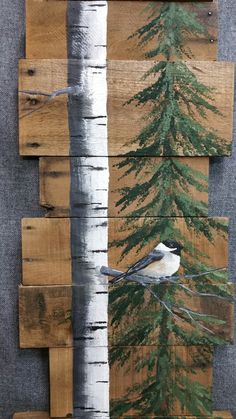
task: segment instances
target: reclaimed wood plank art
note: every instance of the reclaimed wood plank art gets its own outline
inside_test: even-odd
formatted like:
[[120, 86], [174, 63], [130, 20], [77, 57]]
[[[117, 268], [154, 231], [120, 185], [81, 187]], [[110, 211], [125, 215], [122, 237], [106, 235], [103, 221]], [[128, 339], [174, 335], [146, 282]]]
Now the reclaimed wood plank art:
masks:
[[[96, 3], [92, 1], [84, 1], [79, 4], [75, 1], [52, 1], [26, 0], [26, 57], [32, 59], [52, 58], [56, 59], [69, 58], [85, 58], [94, 53], [94, 48], [102, 50], [107, 46], [107, 59], [124, 60], [142, 60], [148, 47], [138, 45], [132, 38], [127, 42], [129, 37], [145, 24], [154, 7], [158, 9], [162, 4], [161, 2], [137, 1], [133, 0], [129, 1], [100, 1]], [[207, 29], [200, 34], [188, 34], [187, 46], [199, 60], [217, 60], [217, 38], [218, 34], [217, 15], [217, 1], [206, 1], [199, 10], [195, 8], [193, 2], [188, 2], [186, 7], [198, 14], [198, 19], [203, 27]], [[107, 15], [107, 23], [108, 35], [106, 40], [106, 33], [102, 34], [100, 22], [106, 20]], [[156, 45], [153, 37], [151, 45]], [[91, 25], [91, 14], [93, 15]]]
[[[26, 0], [26, 60], [20, 60], [19, 96], [20, 118], [20, 155], [40, 156], [40, 203], [50, 211], [45, 219], [24, 219], [22, 225], [23, 273], [20, 295], [21, 319], [21, 345], [25, 347], [49, 346], [51, 397], [50, 417], [101, 418], [175, 418], [180, 417], [231, 418], [229, 412], [213, 412], [211, 400], [213, 346], [233, 342], [233, 289], [227, 278], [228, 254], [228, 219], [217, 217], [208, 217], [208, 184], [209, 156], [227, 155], [231, 153], [234, 68], [231, 63], [215, 62], [217, 55], [217, 2], [190, 2], [104, 1], [94, 2]], [[45, 412], [38, 413], [37, 419], [48, 417]], [[74, 382], [72, 386], [72, 351]]]
[[[21, 60], [20, 65], [20, 77], [19, 81], [20, 95], [19, 99], [20, 119], [20, 154], [39, 156], [45, 155], [100, 156], [115, 156], [119, 155], [132, 156], [195, 156], [226, 155], [230, 154], [232, 137], [233, 98], [234, 69], [233, 64], [225, 62], [203, 62], [199, 61], [187, 62], [109, 61], [107, 71], [108, 104], [106, 110], [106, 74], [104, 61], [93, 61], [33, 60]], [[64, 89], [68, 83], [69, 76], [71, 85], [76, 86], [78, 90], [71, 95], [68, 103], [68, 95], [62, 94], [53, 97], [49, 95]], [[83, 69], [83, 80], [79, 76], [80, 68]], [[72, 73], [68, 76], [68, 65]], [[77, 115], [76, 123], [73, 115]], [[125, 117], [129, 111], [129, 118]], [[36, 96], [33, 92], [39, 92]]]
[[[208, 214], [208, 184], [209, 158], [128, 158], [127, 169], [123, 164], [124, 159], [115, 157], [92, 158], [86, 157], [78, 158], [46, 157], [40, 159], [40, 204], [48, 210], [47, 217], [81, 217], [85, 216], [98, 217], [108, 216], [113, 217], [132, 216], [203, 216]], [[186, 195], [191, 202], [191, 206], [182, 209], [178, 202], [178, 197]], [[163, 208], [160, 189], [163, 188], [162, 195], [169, 195], [169, 204], [168, 208]], [[137, 172], [126, 170], [133, 164], [140, 169]], [[103, 187], [108, 181], [104, 181], [108, 175], [109, 170], [109, 188]], [[131, 197], [126, 193], [127, 189], [135, 189]], [[153, 199], [160, 203], [153, 206], [149, 205]], [[168, 181], [163, 179], [165, 173], [168, 173]], [[107, 205], [107, 193], [108, 195], [108, 208]]]

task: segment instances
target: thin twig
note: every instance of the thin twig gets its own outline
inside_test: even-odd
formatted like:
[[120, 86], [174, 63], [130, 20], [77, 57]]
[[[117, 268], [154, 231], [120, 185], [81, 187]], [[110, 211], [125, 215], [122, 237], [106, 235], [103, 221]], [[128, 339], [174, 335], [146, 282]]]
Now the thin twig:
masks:
[[19, 93], [30, 95], [45, 96], [49, 98], [41, 105], [35, 109], [31, 110], [25, 114], [21, 115], [20, 119], [24, 118], [41, 109], [54, 99], [56, 97], [65, 94], [76, 96], [77, 96], [81, 93], [81, 89], [79, 85], [74, 85], [76, 86], [69, 86], [65, 88], [54, 91], [52, 93], [48, 93], [40, 91], [28, 90], [19, 90]]

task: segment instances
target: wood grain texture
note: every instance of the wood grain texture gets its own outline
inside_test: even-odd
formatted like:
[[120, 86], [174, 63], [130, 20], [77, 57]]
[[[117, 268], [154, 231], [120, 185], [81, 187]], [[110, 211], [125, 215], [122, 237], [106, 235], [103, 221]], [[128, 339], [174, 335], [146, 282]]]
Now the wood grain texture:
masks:
[[19, 286], [19, 317], [20, 339], [20, 348], [54, 347], [72, 346], [72, 329], [71, 322], [72, 300], [72, 290], [70, 286], [25, 286]]
[[[19, 94], [20, 122], [19, 128], [20, 142], [20, 154], [37, 156], [42, 154], [45, 155], [69, 155], [69, 135], [68, 114], [67, 95], [58, 96], [44, 106], [41, 106], [47, 102], [47, 97], [40, 95], [37, 96], [28, 94]], [[67, 76], [67, 60], [51, 61], [52, 60], [40, 61], [32, 61], [20, 60], [19, 65], [19, 90], [29, 90], [40, 91], [46, 93], [51, 93], [56, 90], [64, 88], [68, 85]]]
[[[22, 232], [23, 248], [23, 285], [45, 285], [45, 277], [55, 284], [62, 283], [72, 284], [71, 257], [79, 259], [81, 273], [78, 285], [95, 284], [107, 284], [107, 279], [99, 273], [99, 255], [107, 254], [107, 249], [104, 249], [104, 243], [122, 240], [129, 234], [133, 234], [143, 226], [144, 219], [140, 218], [127, 223], [127, 218], [87, 218], [69, 220], [60, 218], [39, 218], [35, 219], [24, 219]], [[207, 263], [212, 269], [228, 267], [228, 244], [227, 237], [222, 237], [221, 232], [214, 231], [211, 244], [203, 234], [196, 234], [193, 229], [189, 230], [187, 223], [191, 223], [191, 217], [175, 218], [175, 225], [183, 236], [191, 243], [196, 252], [201, 251], [204, 255], [203, 260], [207, 259]], [[125, 257], [121, 258], [123, 247], [110, 246], [108, 254], [108, 264], [112, 268], [124, 271], [138, 259], [148, 254], [161, 240], [158, 236], [145, 245], [138, 251], [134, 247]], [[204, 222], [207, 227], [211, 221], [221, 222], [227, 227], [228, 219], [221, 217], [212, 217], [208, 219], [198, 218], [199, 222]], [[77, 246], [77, 253], [71, 255], [70, 223], [74, 223], [72, 227], [74, 245], [80, 239], [80, 246]], [[147, 231], [162, 222], [162, 218], [154, 217], [148, 217]], [[89, 233], [90, 242], [87, 241], [86, 233], [82, 238], [75, 229], [82, 222]], [[106, 229], [108, 223], [109, 237], [106, 237]], [[188, 254], [183, 250], [183, 256], [189, 258]], [[96, 237], [95, 242], [91, 237]], [[181, 268], [180, 273], [184, 273]]]
[[49, 211], [47, 216], [64, 217], [68, 217], [70, 213], [70, 195], [71, 175], [70, 158], [55, 158], [40, 158], [39, 170], [40, 176], [40, 205], [48, 209]]
[[26, 56], [30, 58], [59, 58], [57, 59], [67, 58], [67, 1], [56, 1], [26, 0]]
[[70, 238], [70, 222], [68, 219], [52, 220], [36, 218], [34, 219], [22, 219], [22, 254], [23, 266], [22, 281], [24, 285], [67, 285], [71, 284], [71, 261]]
[[[156, 80], [157, 76], [149, 77], [145, 80], [143, 80], [144, 73], [149, 70], [153, 63], [145, 61], [137, 61], [133, 62], [125, 61], [109, 61], [108, 64], [108, 127], [109, 149], [109, 155], [118, 155], [136, 150], [137, 144], [131, 142], [146, 124], [145, 117], [151, 110], [149, 104], [144, 104], [140, 107], [135, 103], [123, 106], [135, 93], [140, 91], [147, 87]], [[225, 62], [186, 62], [187, 66], [197, 77], [199, 81], [214, 89], [214, 104], [223, 116], [213, 114], [206, 112], [207, 118], [201, 122], [207, 128], [216, 130], [221, 138], [223, 138], [229, 145], [232, 141], [234, 78], [234, 64]], [[187, 155], [180, 147], [176, 155]], [[127, 118], [127, 111], [130, 116]], [[198, 155], [198, 152], [192, 155]]]
[[[131, 401], [135, 401], [137, 394], [128, 395], [128, 389], [136, 385], [144, 382], [149, 377], [153, 375], [144, 368], [138, 372], [135, 368], [138, 359], [144, 359], [151, 356], [151, 354], [154, 349], [155, 348], [147, 346], [145, 347], [135, 347], [123, 348], [124, 355], [129, 349], [131, 353], [129, 361], [122, 365], [114, 363], [110, 368], [110, 392], [111, 406], [116, 400], [120, 400], [124, 397]], [[211, 365], [212, 361], [211, 350], [206, 347], [185, 347], [177, 346], [171, 348], [171, 359], [175, 367], [176, 358], [181, 356], [186, 365], [186, 369], [182, 371], [182, 376], [190, 378], [195, 377], [191, 369], [194, 369], [198, 382], [210, 388], [212, 387], [212, 369]], [[190, 414], [186, 408], [182, 409], [180, 404], [177, 401], [169, 412], [169, 415], [188, 415]], [[138, 413], [131, 409], [127, 412], [127, 416], [135, 417]], [[205, 362], [205, 367], [203, 370], [201, 362], [203, 358]], [[157, 416], [152, 412], [148, 412], [151, 418]], [[156, 373], [155, 367], [153, 370], [154, 377]]]
[[[148, 23], [150, 12], [147, 7], [150, 3], [147, 1], [134, 1], [116, 1], [108, 2], [108, 40], [107, 44], [108, 52], [108, 58], [112, 60], [143, 60], [146, 52], [156, 45], [156, 40], [155, 38], [144, 47], [137, 46], [137, 39], [128, 39], [137, 29]], [[218, 14], [217, 5], [217, 1], [212, 2], [206, 2], [205, 7], [198, 11], [199, 21], [205, 26], [207, 35], [204, 34], [201, 38], [191, 35], [185, 45], [190, 48], [194, 57], [199, 60], [207, 60], [211, 61], [217, 59], [217, 44], [218, 29], [217, 20]], [[189, 3], [186, 7], [191, 9], [193, 4]], [[128, 9], [132, 13], [127, 13]], [[158, 59], [164, 58], [159, 56]]]
[[[174, 289], [176, 290], [175, 299], [181, 301], [180, 306], [208, 316], [214, 316], [214, 318], [223, 322], [223, 324], [218, 324], [203, 322], [204, 325], [213, 332], [215, 336], [219, 337], [228, 342], [232, 343], [234, 335], [234, 305], [227, 300], [219, 299], [215, 297], [208, 297], [191, 296], [188, 292], [187, 294], [177, 286]], [[127, 308], [127, 312], [124, 312], [120, 322], [113, 324], [114, 320], [112, 302], [108, 305], [109, 330], [108, 328], [109, 342], [109, 346], [120, 346], [119, 339], [121, 335], [128, 334], [133, 323], [142, 324], [144, 321], [151, 324], [154, 323], [153, 316], [160, 311], [160, 304], [151, 296], [149, 291], [146, 290], [138, 308], [131, 311], [130, 306]], [[143, 342], [140, 346], [150, 345], [155, 345], [158, 340], [160, 330], [158, 326], [153, 326], [153, 330], [150, 336], [143, 337]], [[186, 321], [180, 322], [177, 319], [177, 323], [182, 329], [191, 333], [197, 330], [201, 330], [194, 323], [190, 324]], [[173, 333], [165, 344], [170, 345], [178, 345], [179, 341]], [[221, 285], [220, 286], [233, 296], [233, 284]], [[194, 285], [185, 281], [180, 281], [193, 290], [195, 289]], [[164, 286], [160, 286], [156, 291], [158, 295], [162, 292], [161, 289]], [[137, 293], [137, 289], [135, 290], [134, 285], [130, 284], [131, 290], [134, 289], [133, 294]], [[183, 312], [176, 310], [181, 317]], [[112, 289], [110, 286], [109, 291], [112, 295]], [[201, 332], [204, 336], [204, 331]]]
[[50, 411], [51, 417], [55, 418], [68, 417], [72, 417], [73, 413], [73, 348], [50, 348], [49, 351], [50, 379]]
[[49, 413], [47, 412], [40, 411], [36, 412], [37, 411], [33, 412], [26, 412], [16, 413], [13, 415], [13, 419], [50, 419]]
[[[118, 163], [122, 162], [122, 158], [105, 158], [101, 159], [93, 158], [54, 158], [46, 157], [40, 159], [40, 204], [49, 210], [47, 216], [52, 217], [79, 216], [104, 216], [101, 208], [105, 209], [106, 205], [106, 199], [105, 194], [109, 194], [108, 217], [116, 217], [129, 216], [132, 211], [138, 209], [141, 204], [136, 202], [124, 209], [115, 205], [122, 198], [120, 190], [125, 187], [132, 187], [142, 182], [148, 182], [152, 175], [155, 168], [163, 159], [159, 158], [139, 158], [150, 162], [136, 177], [132, 172], [125, 176], [125, 170], [116, 168]], [[199, 172], [207, 178], [209, 173], [209, 162], [208, 158], [176, 158], [177, 161]], [[191, 198], [208, 204], [208, 194], [203, 191], [197, 191], [194, 187], [189, 185], [188, 193]], [[173, 203], [165, 213], [160, 213], [154, 209], [153, 216], [165, 216], [174, 215], [183, 216], [176, 209]], [[107, 165], [102, 164], [104, 159], [109, 161], [109, 192], [104, 187], [104, 177], [108, 174], [104, 173]], [[75, 202], [70, 195], [70, 189], [74, 182], [78, 187]], [[158, 190], [158, 184], [152, 188], [148, 198], [141, 205], [147, 204]], [[184, 216], [192, 216], [200, 214], [192, 209], [191, 214], [185, 211]], [[207, 215], [207, 211], [202, 209], [202, 215]], [[202, 183], [207, 187], [207, 180]]]
[[[105, 91], [93, 90], [100, 75], [92, 75], [95, 64], [88, 62], [83, 64], [74, 62], [74, 66], [78, 66], [78, 73], [84, 69], [87, 75], [85, 84], [82, 88], [89, 94], [93, 91], [92, 102], [86, 105], [82, 96], [83, 109], [81, 119], [81, 132], [71, 136], [69, 130], [68, 100], [67, 95], [59, 96], [40, 108], [45, 101], [45, 97], [20, 93], [19, 101], [20, 117], [20, 155], [49, 156], [67, 156], [70, 152], [70, 143], [72, 138], [78, 137], [73, 147], [73, 155], [84, 156], [96, 156], [107, 155], [106, 146], [102, 129], [106, 129], [106, 115], [99, 115], [99, 102], [105, 103], [106, 99]], [[143, 74], [151, 68], [154, 62], [140, 61], [109, 61], [107, 73], [108, 85], [108, 156], [117, 156], [136, 150], [137, 145], [131, 143], [145, 123], [144, 117], [150, 110], [150, 105], [145, 105], [141, 108], [132, 104], [123, 106], [135, 93], [145, 88], [153, 81], [152, 77], [142, 81]], [[212, 102], [223, 116], [206, 111], [206, 117], [201, 123], [209, 129], [214, 129], [227, 145], [232, 143], [232, 129], [234, 68], [233, 64], [225, 62], [192, 62], [187, 63], [188, 68], [196, 75], [199, 81], [214, 89], [214, 101]], [[50, 92], [67, 86], [67, 60], [21, 60], [20, 65], [20, 90], [35, 90], [43, 92]], [[202, 155], [203, 153], [196, 152], [186, 153], [180, 146], [174, 155]], [[204, 155], [216, 155], [215, 151], [210, 151]], [[34, 70], [34, 74], [30, 75], [29, 70]], [[126, 117], [129, 111], [129, 118]], [[74, 111], [70, 107], [70, 112]]]

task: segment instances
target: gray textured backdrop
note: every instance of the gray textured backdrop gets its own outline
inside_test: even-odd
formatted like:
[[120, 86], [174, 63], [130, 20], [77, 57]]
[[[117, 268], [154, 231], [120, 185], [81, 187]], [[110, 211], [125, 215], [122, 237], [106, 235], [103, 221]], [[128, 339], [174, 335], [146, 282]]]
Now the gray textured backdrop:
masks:
[[[20, 221], [22, 217], [42, 216], [44, 212], [38, 207], [38, 160], [22, 159], [18, 156], [17, 119], [17, 67], [18, 59], [24, 55], [24, 0], [0, 0], [0, 154], [0, 419], [10, 419], [14, 411], [48, 409], [48, 358], [46, 350], [18, 350], [17, 301], [17, 286], [20, 282], [21, 276], [21, 254]], [[210, 178], [210, 215], [229, 216], [231, 220], [230, 235], [230, 264], [231, 280], [236, 281], [236, 140], [232, 158], [216, 159], [212, 160]], [[215, 356], [214, 373], [214, 407], [218, 409], [230, 409], [236, 413], [236, 346], [218, 349]], [[220, 12], [219, 59], [236, 62], [236, 0], [219, 0]]]

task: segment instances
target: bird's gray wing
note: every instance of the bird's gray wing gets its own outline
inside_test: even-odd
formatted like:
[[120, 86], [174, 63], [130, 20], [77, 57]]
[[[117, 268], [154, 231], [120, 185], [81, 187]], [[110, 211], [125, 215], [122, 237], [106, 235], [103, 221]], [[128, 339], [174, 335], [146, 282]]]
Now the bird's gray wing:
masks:
[[127, 271], [126, 274], [132, 274], [137, 272], [145, 268], [154, 262], [159, 261], [163, 258], [165, 254], [164, 253], [163, 251], [155, 250], [151, 252], [146, 256], [142, 258], [131, 266], [130, 267]]

